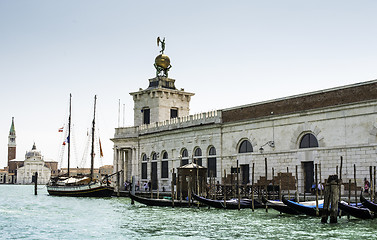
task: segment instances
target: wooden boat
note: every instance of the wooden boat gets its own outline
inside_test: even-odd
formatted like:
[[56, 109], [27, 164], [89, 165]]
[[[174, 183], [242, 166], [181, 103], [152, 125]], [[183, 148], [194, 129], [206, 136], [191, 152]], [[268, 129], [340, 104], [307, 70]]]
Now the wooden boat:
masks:
[[283, 203], [282, 201], [278, 201], [268, 200], [264, 197], [262, 197], [262, 202], [268, 206], [268, 207], [273, 209], [281, 213], [283, 213], [295, 215], [301, 214], [301, 213]]
[[94, 101], [94, 115], [92, 124], [91, 159], [91, 171], [90, 176], [70, 176], [69, 167], [70, 169], [70, 145], [71, 111], [71, 94], [70, 97], [69, 115], [68, 124], [68, 135], [66, 143], [68, 144], [68, 171], [67, 176], [52, 177], [47, 185], [47, 190], [49, 195], [60, 196], [88, 197], [111, 197], [115, 189], [109, 184], [108, 177], [101, 180], [94, 178], [94, 139], [95, 123], [96, 101], [96, 95]]
[[[343, 201], [340, 201], [338, 204], [338, 208], [348, 214], [354, 217], [362, 219], [372, 219], [374, 218], [374, 214], [367, 208], [363, 207], [358, 207], [354, 205], [350, 205]], [[361, 206], [363, 206], [362, 204]]]
[[363, 206], [367, 208], [375, 213], [377, 213], [377, 204], [374, 203], [368, 200], [361, 194], [360, 196], [360, 200]]
[[[234, 199], [226, 200], [226, 204], [224, 204], [224, 200], [214, 200], [205, 198], [192, 193], [193, 198], [201, 203], [211, 207], [223, 209], [238, 209], [238, 199]], [[252, 208], [252, 200], [250, 199], [241, 199], [240, 204], [240, 208]], [[255, 200], [254, 201], [254, 208], [261, 208], [263, 205], [259, 202]]]
[[310, 204], [306, 204], [294, 202], [290, 200], [288, 200], [283, 197], [282, 196], [282, 200], [284, 204], [285, 204], [289, 207], [297, 211], [298, 212], [300, 212], [309, 216], [321, 216], [323, 211], [323, 199], [318, 205], [319, 215], [317, 215], [315, 202], [314, 200], [314, 205], [311, 204], [313, 203], [312, 200]]
[[[134, 195], [131, 192], [129, 195], [131, 199], [137, 202], [144, 204], [148, 206], [170, 207], [173, 207], [173, 203], [172, 200], [166, 199], [158, 199], [146, 198]], [[189, 202], [187, 201], [174, 200], [174, 207], [189, 207]], [[194, 205], [194, 203], [190, 204], [193, 205]]]

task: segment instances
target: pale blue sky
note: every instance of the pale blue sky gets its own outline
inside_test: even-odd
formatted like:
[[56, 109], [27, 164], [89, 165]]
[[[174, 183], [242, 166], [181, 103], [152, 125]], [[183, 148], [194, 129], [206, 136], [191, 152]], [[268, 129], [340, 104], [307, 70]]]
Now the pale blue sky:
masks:
[[58, 129], [66, 121], [69, 93], [73, 94], [73, 121], [76, 127], [77, 150], [80, 160], [86, 141], [86, 129], [90, 127], [94, 94], [98, 94], [98, 125], [105, 155], [104, 164], [111, 164], [113, 156], [111, 139], [118, 124], [118, 100], [127, 107], [125, 121], [127, 126], [133, 125], [133, 102], [129, 93], [148, 86], [148, 79], [155, 77], [154, 58], [160, 53], [156, 43], [157, 36], [166, 37], [166, 54], [170, 56], [172, 67], [168, 77], [176, 79], [176, 86], [196, 94], [191, 100], [191, 113], [224, 108], [376, 79], [377, 67], [377, 1], [318, 0], [314, 1], [291, 0], [247, 1], [129, 1], [68, 0], [62, 1], [44, 0], [0, 0], [0, 92], [1, 108], [0, 127], [0, 169], [7, 165], [7, 139], [12, 117], [14, 116], [17, 135], [17, 158], [23, 159], [25, 152], [30, 149], [35, 141], [38, 148], [46, 158], [57, 160], [61, 141]]

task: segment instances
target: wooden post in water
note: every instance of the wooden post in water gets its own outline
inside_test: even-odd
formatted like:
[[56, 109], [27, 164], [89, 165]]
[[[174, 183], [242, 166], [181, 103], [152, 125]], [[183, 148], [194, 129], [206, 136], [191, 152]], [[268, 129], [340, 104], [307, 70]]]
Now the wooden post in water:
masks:
[[38, 172], [35, 172], [34, 185], [34, 194], [37, 195], [37, 190], [38, 176]]
[[192, 176], [189, 177], [188, 190], [188, 196], [189, 206], [191, 206], [191, 202], [192, 198], [191, 200], [192, 186]]
[[254, 212], [255, 207], [254, 204], [254, 171], [255, 163], [253, 163], [252, 166], [252, 181], [251, 192], [252, 196], [251, 194], [252, 200], [252, 211]]
[[[131, 180], [132, 178], [131, 189], [131, 194], [135, 195], [135, 184], [136, 186], [135, 181], [135, 176], [132, 176]], [[135, 200], [131, 199], [131, 204], [134, 205], [134, 201]]]
[[121, 196], [120, 195], [120, 174], [118, 170], [117, 175], [117, 197]]
[[174, 209], [174, 181], [175, 171], [174, 167], [172, 173], [171, 188], [171, 194], [172, 206]]
[[295, 169], [296, 181], [295, 185], [296, 189], [296, 195], [295, 193], [296, 197], [296, 200], [299, 204], [300, 200], [299, 199], [298, 184], [298, 167], [296, 164]]
[[226, 207], [226, 197], [227, 199], [226, 192], [226, 169], [224, 169], [224, 176], [223, 187], [222, 192], [223, 190], [224, 204], [225, 209]]
[[[289, 169], [287, 166], [287, 175], [288, 181], [287, 179], [288, 191], [288, 199], [290, 199], [290, 180], [289, 173]], [[280, 202], [282, 200], [280, 195]]]
[[275, 191], [275, 187], [274, 176], [275, 176], [274, 173], [274, 168], [272, 168], [272, 199], [275, 200], [275, 192], [274, 189]]
[[[373, 182], [372, 171], [372, 166], [369, 167], [370, 175], [370, 184], [374, 183]], [[370, 201], [373, 201], [373, 193], [372, 188], [373, 190], [373, 186], [372, 184], [369, 190], [370, 190]]]
[[316, 163], [315, 165], [315, 181], [316, 191], [315, 189], [316, 197], [316, 215], [319, 216], [318, 200], [318, 172], [317, 167], [318, 167]]
[[374, 166], [373, 169], [374, 169], [373, 174], [373, 202], [376, 201], [376, 166]]
[[342, 158], [339, 160], [341, 160], [340, 164], [339, 179], [340, 180], [339, 185], [339, 201], [341, 201], [341, 197], [342, 193], [341, 191], [342, 181], [342, 176], [343, 160], [343, 156], [339, 157]]
[[[350, 206], [351, 200], [351, 179], [349, 179], [349, 184], [348, 182], [349, 186], [348, 184], [349, 187], [348, 196], [348, 203]], [[348, 214], [347, 213], [347, 218], [350, 219], [350, 215]]]
[[[267, 189], [268, 185], [267, 179], [268, 175], [267, 164], [267, 158], [265, 158], [265, 197], [267, 201], [268, 199], [268, 193]], [[265, 207], [267, 213], [268, 211], [268, 205], [266, 203]]]
[[159, 181], [157, 177], [157, 199], [159, 199]]
[[357, 189], [356, 174], [356, 166], [354, 163], [354, 180], [355, 190], [354, 188], [355, 193], [355, 197], [356, 207], [358, 202], [357, 197], [358, 197], [357, 193]]
[[[180, 204], [182, 201], [182, 180], [183, 182], [182, 176], [178, 175], [179, 180], [180, 194], [179, 192], [180, 196]], [[178, 188], [178, 185], [177, 186]]]
[[[200, 190], [199, 185], [200, 185], [199, 176], [199, 166], [196, 162], [196, 176], [197, 180], [196, 178], [197, 182], [196, 180], [197, 184], [197, 195], [202, 195], [198, 192], [200, 191], [199, 188]], [[199, 209], [199, 205], [200, 203], [198, 200], [197, 202], [197, 206]]]
[[[278, 198], [281, 202], [282, 199], [282, 195], [281, 193], [282, 185], [281, 178], [282, 174], [279, 172], [278, 174], [279, 178], [279, 187]], [[289, 194], [289, 189], [288, 192], [288, 199], [290, 199]]]
[[237, 186], [238, 202], [238, 210], [240, 210], [240, 191], [239, 176], [239, 162], [237, 159]]
[[325, 193], [323, 211], [321, 222], [323, 223], [327, 223], [328, 216], [330, 215], [330, 223], [337, 223], [338, 210], [339, 192], [339, 186], [340, 182], [337, 175], [330, 175], [327, 181], [325, 189]]
[[322, 185], [320, 190], [320, 194], [322, 198], [323, 196], [324, 183], [322, 182], [321, 171], [321, 162], [319, 165], [319, 181]]

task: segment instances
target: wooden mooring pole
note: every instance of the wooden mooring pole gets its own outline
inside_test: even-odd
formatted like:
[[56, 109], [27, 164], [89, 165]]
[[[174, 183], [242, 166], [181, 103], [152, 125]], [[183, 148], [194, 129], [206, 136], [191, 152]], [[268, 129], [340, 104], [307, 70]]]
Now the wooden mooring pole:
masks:
[[318, 166], [319, 165], [315, 164], [315, 182], [316, 190], [315, 188], [316, 198], [316, 215], [319, 216], [318, 200], [318, 168], [317, 170]]
[[356, 207], [358, 202], [357, 198], [358, 194], [357, 196], [357, 188], [356, 173], [356, 166], [354, 163], [354, 184], [355, 190], [354, 188], [355, 195], [355, 199]]
[[[267, 179], [268, 175], [267, 164], [267, 158], [265, 158], [265, 197], [268, 201], [268, 193], [267, 189], [268, 185]], [[265, 204], [265, 209], [267, 213], [268, 211], [268, 206], [269, 205]]]
[[224, 176], [223, 187], [222, 192], [223, 190], [223, 194], [224, 200], [223, 198], [224, 202], [224, 208], [226, 208], [226, 197], [227, 199], [226, 190], [227, 192], [226, 185], [226, 169], [224, 169]]
[[174, 209], [174, 181], [175, 171], [174, 167], [172, 173], [171, 188], [171, 194], [172, 206]]
[[327, 223], [328, 217], [330, 214], [330, 223], [337, 223], [338, 209], [339, 194], [339, 190], [340, 180], [339, 180], [337, 175], [330, 175], [326, 183], [324, 201], [322, 217], [321, 222], [323, 223]]
[[34, 194], [37, 195], [37, 190], [38, 176], [38, 172], [35, 172], [34, 185]]
[[295, 198], [296, 196], [296, 202], [300, 203], [298, 202], [300, 202], [298, 188], [298, 167], [296, 164], [295, 169], [296, 180], [295, 178], [296, 181], [295, 184], [296, 191], [295, 196], [296, 194]]
[[253, 163], [252, 168], [252, 181], [251, 192], [252, 196], [251, 194], [252, 200], [252, 211], [254, 212], [255, 207], [254, 202], [254, 171], [255, 163]]
[[[135, 183], [135, 176], [132, 176], [131, 192], [134, 196], [135, 194], [135, 189], [136, 191], [135, 186], [136, 188]], [[134, 205], [134, 201], [135, 200], [131, 199], [131, 204]]]
[[239, 175], [239, 162], [237, 159], [237, 187], [238, 203], [238, 210], [240, 210], [240, 199], [241, 201], [240, 194], [240, 190]]

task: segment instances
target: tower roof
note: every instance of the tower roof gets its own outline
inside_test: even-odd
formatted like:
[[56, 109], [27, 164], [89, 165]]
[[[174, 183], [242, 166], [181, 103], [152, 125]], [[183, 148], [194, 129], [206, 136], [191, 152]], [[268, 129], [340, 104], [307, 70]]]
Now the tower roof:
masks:
[[10, 130], [9, 135], [16, 135], [15, 131], [14, 122], [14, 117], [12, 117], [12, 122]]

